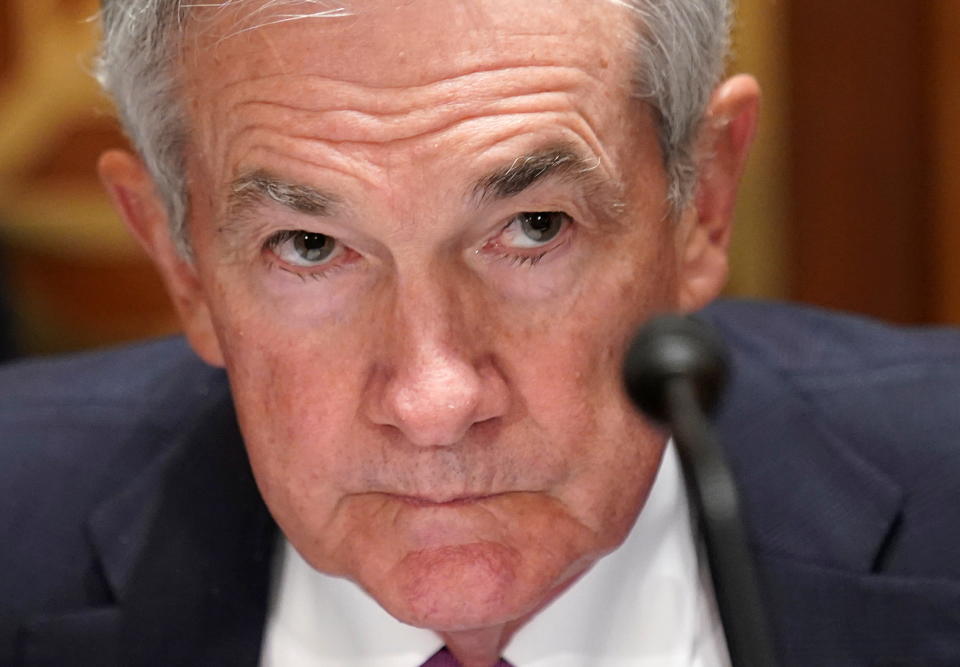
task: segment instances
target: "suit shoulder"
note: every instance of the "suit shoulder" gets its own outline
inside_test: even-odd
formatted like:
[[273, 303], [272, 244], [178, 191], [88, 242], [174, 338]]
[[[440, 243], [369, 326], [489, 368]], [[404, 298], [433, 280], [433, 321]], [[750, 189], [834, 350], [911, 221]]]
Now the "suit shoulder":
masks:
[[[960, 506], [960, 373], [960, 331], [948, 327], [912, 328], [887, 325], [870, 319], [802, 307], [738, 302], [717, 304], [704, 314], [730, 346], [732, 361], [731, 381], [717, 423], [745, 479], [764, 467], [780, 470], [778, 480], [758, 504], [775, 505], [784, 488], [816, 489], [817, 497], [829, 497], [830, 488], [858, 489], [846, 498], [847, 505], [870, 485], [888, 488], [902, 501], [901, 522], [895, 527], [889, 567], [902, 573], [957, 577], [954, 539], [958, 526], [955, 514], [942, 509]], [[807, 464], [820, 458], [821, 464], [812, 468]]]
[[941, 367], [960, 358], [960, 330], [949, 327], [907, 327], [888, 324], [870, 318], [806, 306], [756, 301], [732, 300], [718, 302], [700, 313], [718, 330], [735, 357], [746, 357], [774, 366], [783, 374], [800, 377], [831, 376], [838, 378], [849, 373], [866, 374], [899, 368], [904, 372], [922, 372], [933, 367]]
[[[175, 449], [181, 431], [199, 420], [228, 395], [223, 373], [202, 363], [181, 339], [175, 338], [56, 358], [22, 360], [0, 367], [0, 521], [0, 534], [14, 536], [0, 553], [0, 656], [3, 649], [3, 614], [22, 615], [48, 608], [81, 608], [90, 603], [101, 604], [109, 599], [106, 585], [92, 554], [90, 520], [96, 509], [134, 485], [153, 466], [162, 464]], [[147, 514], [150, 507], [128, 499], [132, 515]]]
[[[91, 503], [160, 454], [173, 434], [212, 400], [227, 393], [223, 372], [203, 364], [179, 337], [170, 339], [55, 358], [26, 359], [0, 366], [0, 468], [0, 504], [5, 508], [0, 526], [31, 498], [45, 498], [68, 514], [70, 507]], [[69, 506], [61, 501], [70, 498]]]
[[[888, 325], [875, 320], [806, 307], [744, 302], [722, 302], [704, 312], [704, 317], [716, 327], [729, 347], [732, 360], [732, 381], [727, 397], [733, 413], [751, 413], [785, 391], [802, 399], [805, 408], [845, 438], [857, 443], [871, 459], [884, 451], [897, 452], [935, 466], [937, 461], [950, 460], [950, 468], [960, 474], [960, 410], [956, 409], [956, 397], [960, 395], [960, 330], [948, 327], [913, 328]], [[899, 456], [886, 467], [903, 470]]]
[[168, 396], [171, 382], [178, 378], [192, 390], [204, 391], [204, 383], [209, 381], [217, 374], [197, 358], [180, 336], [113, 348], [90, 351], [63, 356], [17, 360], [0, 366], [0, 409], [31, 404], [131, 404], [156, 402], [163, 403], [176, 396]]

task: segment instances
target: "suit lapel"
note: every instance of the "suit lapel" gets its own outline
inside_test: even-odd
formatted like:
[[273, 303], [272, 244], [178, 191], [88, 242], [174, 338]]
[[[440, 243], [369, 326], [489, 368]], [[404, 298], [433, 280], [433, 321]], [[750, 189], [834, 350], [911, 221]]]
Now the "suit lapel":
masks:
[[889, 665], [937, 667], [955, 664], [960, 647], [960, 584], [886, 576], [879, 570], [899, 528], [904, 493], [898, 484], [835, 434], [809, 399], [765, 360], [762, 352], [734, 343], [732, 384], [717, 419], [717, 428], [741, 492], [745, 525], [757, 562], [762, 589], [785, 665]]
[[102, 504], [92, 516], [88, 528], [104, 574], [116, 602], [115, 606], [35, 619], [24, 631], [22, 646], [25, 665], [69, 664], [178, 665], [206, 664], [257, 665], [270, 585], [270, 565], [276, 529], [256, 489], [226, 387], [219, 387], [197, 407], [195, 422], [185, 425], [171, 445], [119, 493]]
[[857, 571], [870, 571], [888, 535], [894, 527], [902, 504], [902, 491], [896, 483], [853, 450], [826, 425], [819, 413], [787, 379], [747, 355], [736, 353], [731, 387], [717, 421], [720, 437], [743, 496], [745, 518], [753, 544], [762, 550]]
[[124, 620], [122, 649], [128, 665], [176, 664], [210, 664], [255, 665], [258, 659], [270, 584], [270, 560], [276, 530], [256, 489], [230, 401], [224, 395], [192, 431], [157, 486], [161, 501], [123, 593]]
[[86, 665], [109, 666], [122, 664], [119, 651], [120, 610], [115, 607], [103, 607], [65, 614], [45, 615], [31, 619], [21, 630], [17, 664], [27, 667], [59, 667], [65, 665]]
[[758, 558], [758, 570], [776, 627], [784, 667], [819, 665], [842, 665], [846, 667], [955, 667], [960, 653], [960, 584], [949, 581], [937, 581], [848, 572], [761, 553]]

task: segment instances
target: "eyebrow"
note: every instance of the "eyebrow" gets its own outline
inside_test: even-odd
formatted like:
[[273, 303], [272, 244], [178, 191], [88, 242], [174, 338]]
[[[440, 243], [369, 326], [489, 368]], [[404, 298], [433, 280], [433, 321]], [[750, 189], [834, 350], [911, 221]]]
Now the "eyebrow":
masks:
[[[608, 194], [607, 210], [614, 212], [623, 207], [611, 192], [611, 185], [598, 170], [599, 160], [586, 158], [569, 146], [561, 145], [538, 150], [519, 156], [508, 165], [494, 171], [476, 182], [472, 191], [479, 202], [491, 199], [505, 199], [515, 196], [547, 178], [561, 178], [580, 183]], [[340, 197], [311, 186], [287, 181], [263, 169], [258, 169], [243, 174], [230, 183], [227, 208], [229, 222], [220, 229], [225, 230], [235, 222], [270, 200], [296, 212], [317, 217], [329, 217], [341, 202]]]
[[590, 185], [598, 186], [604, 180], [597, 171], [599, 160], [588, 160], [568, 146], [560, 146], [535, 151], [518, 157], [509, 165], [497, 170], [481, 179], [474, 186], [474, 194], [480, 202], [489, 199], [505, 199], [516, 195], [550, 177], [561, 177], [576, 181], [583, 181]]
[[326, 217], [331, 215], [333, 210], [340, 201], [336, 196], [310, 186], [288, 182], [264, 170], [256, 170], [240, 176], [231, 182], [228, 200], [228, 214], [230, 219], [239, 218], [266, 202], [272, 201], [296, 212], [317, 217]]

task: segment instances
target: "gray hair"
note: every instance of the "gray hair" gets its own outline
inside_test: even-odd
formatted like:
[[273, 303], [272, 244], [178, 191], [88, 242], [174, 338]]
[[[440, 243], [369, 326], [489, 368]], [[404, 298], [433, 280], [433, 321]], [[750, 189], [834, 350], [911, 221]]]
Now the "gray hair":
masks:
[[[122, 126], [146, 165], [165, 204], [173, 238], [184, 256], [191, 254], [185, 229], [188, 207], [185, 154], [189, 140], [184, 108], [178, 98], [178, 65], [184, 24], [195, 7], [225, 7], [249, 0], [228, 0], [192, 3], [188, 0], [102, 0], [102, 43], [96, 71], [98, 80], [115, 101]], [[695, 142], [708, 101], [724, 70], [729, 46], [731, 0], [607, 0], [634, 11], [638, 17], [634, 48], [638, 64], [634, 82], [636, 96], [649, 104], [656, 115], [658, 135], [668, 179], [668, 200], [675, 213], [690, 201], [696, 182]], [[268, 22], [346, 15], [346, 10], [332, 7], [328, 0], [264, 0], [252, 14], [275, 10]], [[283, 13], [283, 5], [314, 5], [320, 9], [307, 13]]]

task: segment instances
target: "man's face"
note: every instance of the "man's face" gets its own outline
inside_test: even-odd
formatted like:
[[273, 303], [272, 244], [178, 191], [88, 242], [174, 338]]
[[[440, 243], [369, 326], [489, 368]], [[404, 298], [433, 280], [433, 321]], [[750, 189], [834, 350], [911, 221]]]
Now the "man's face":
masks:
[[621, 45], [631, 19], [613, 3], [570, 0], [420, 0], [404, 2], [359, 1], [353, 18], [299, 20], [235, 32], [249, 26], [227, 11], [196, 25], [185, 68], [192, 135], [189, 157], [192, 204], [190, 225], [200, 295], [218, 341], [202, 353], [227, 369], [253, 469], [265, 500], [291, 543], [316, 569], [355, 580], [397, 618], [412, 624], [450, 631], [497, 625], [528, 616], [623, 539], [647, 495], [665, 439], [634, 414], [620, 391], [619, 364], [628, 336], [650, 314], [680, 307], [676, 227], [668, 217], [665, 178], [651, 112], [628, 96], [632, 62]]

